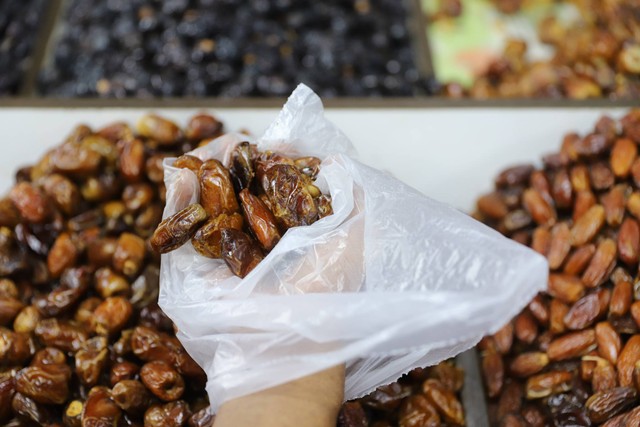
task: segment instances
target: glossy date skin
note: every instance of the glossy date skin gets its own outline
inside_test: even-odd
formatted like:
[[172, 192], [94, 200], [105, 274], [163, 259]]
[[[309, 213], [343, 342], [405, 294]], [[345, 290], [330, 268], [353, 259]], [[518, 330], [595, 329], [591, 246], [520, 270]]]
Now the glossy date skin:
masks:
[[200, 255], [210, 258], [223, 258], [235, 276], [245, 277], [280, 240], [288, 228], [307, 225], [332, 214], [331, 197], [322, 193], [313, 183], [320, 169], [321, 160], [315, 157], [290, 158], [274, 152], [258, 152], [256, 146], [244, 141], [235, 147], [231, 154], [229, 169], [213, 158], [204, 162], [197, 157], [184, 155], [177, 159], [172, 166], [188, 169], [197, 174], [200, 185], [200, 202], [209, 219], [194, 232], [201, 219], [187, 221], [185, 212], [194, 210], [190, 207], [164, 220], [156, 230], [151, 241], [153, 249], [159, 253], [166, 253], [180, 247], [190, 239], [194, 248]]

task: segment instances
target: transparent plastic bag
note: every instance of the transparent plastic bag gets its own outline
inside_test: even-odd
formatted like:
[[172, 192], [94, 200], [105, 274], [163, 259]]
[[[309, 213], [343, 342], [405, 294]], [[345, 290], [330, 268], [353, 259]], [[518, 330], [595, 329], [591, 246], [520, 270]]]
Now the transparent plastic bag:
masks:
[[[269, 254], [244, 280], [232, 275], [224, 261], [200, 257], [189, 243], [162, 257], [159, 305], [177, 325], [179, 340], [208, 375], [207, 389], [214, 412], [222, 402], [281, 384], [345, 362], [346, 368], [345, 399], [353, 399], [394, 380], [414, 367], [432, 365], [474, 346], [486, 333], [493, 333], [515, 315], [547, 282], [547, 260], [530, 249], [512, 241], [453, 208], [430, 199], [389, 175], [359, 163], [349, 140], [324, 117], [322, 103], [316, 94], [302, 84], [295, 90], [274, 123], [257, 143], [260, 150], [268, 149], [291, 155], [313, 155], [323, 159], [316, 185], [332, 196], [333, 213], [310, 226], [291, 228]], [[172, 167], [173, 158], [165, 160], [165, 181], [168, 189], [165, 218], [199, 199], [197, 179], [191, 171]], [[223, 136], [191, 153], [201, 159], [216, 158], [227, 164], [234, 145], [250, 138], [233, 134]]]

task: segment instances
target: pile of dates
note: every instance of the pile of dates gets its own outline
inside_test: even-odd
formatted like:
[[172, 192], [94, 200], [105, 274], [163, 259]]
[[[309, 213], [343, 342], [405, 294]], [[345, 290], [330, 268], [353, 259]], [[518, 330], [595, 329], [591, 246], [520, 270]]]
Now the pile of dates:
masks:
[[507, 427], [579, 426], [631, 427], [640, 425], [640, 281], [638, 277], [640, 254], [640, 158], [637, 153], [640, 142], [640, 110], [632, 110], [619, 120], [603, 116], [588, 135], [566, 134], [559, 151], [543, 157], [541, 169], [527, 164], [510, 168], [497, 175], [494, 191], [481, 197], [477, 203], [476, 217], [505, 235], [534, 249], [548, 259], [550, 274], [547, 291], [537, 295], [523, 311], [494, 335], [485, 338], [479, 345], [486, 391], [489, 397], [492, 425]]
[[193, 149], [203, 140], [218, 136], [222, 131], [222, 124], [212, 116], [201, 114], [194, 117], [183, 131], [173, 123], [153, 115], [144, 116], [135, 130], [121, 122], [96, 130], [80, 125], [58, 146], [50, 150], [35, 165], [20, 169], [16, 175], [16, 183], [5, 198], [0, 199], [0, 426], [90, 426], [94, 425], [127, 426], [212, 426], [205, 389], [206, 376], [175, 337], [173, 324], [157, 306], [160, 258], [149, 248], [148, 240], [161, 220], [165, 197], [162, 162], [166, 156], [175, 157]]
[[388, 0], [327, 0], [320, 2], [308, 0], [98, 0], [94, 1], [70, 0], [64, 12], [60, 36], [53, 45], [51, 66], [40, 72], [39, 91], [47, 96], [66, 97], [143, 97], [218, 96], [227, 97], [288, 96], [299, 83], [305, 83], [325, 98], [335, 96], [410, 96], [426, 91], [426, 86], [414, 61], [410, 34], [406, 22], [408, 1]]
[[0, 2], [0, 96], [7, 95], [15, 95], [18, 91], [24, 75], [30, 64], [31, 55], [36, 39], [38, 26], [47, 2], [43, 0], [24, 0], [22, 1], [8, 1]]
[[235, 147], [231, 155], [231, 163], [229, 169], [216, 159], [203, 160], [187, 154], [180, 157], [173, 163], [174, 167], [188, 169], [197, 176], [200, 188], [200, 203], [191, 204], [160, 223], [150, 242], [152, 247], [159, 253], [166, 253], [178, 248], [190, 240], [197, 253], [208, 258], [223, 259], [235, 276], [245, 277], [278, 242], [288, 228], [309, 225], [332, 213], [331, 197], [323, 194], [312, 182], [318, 174], [321, 161], [315, 157], [303, 157], [294, 159], [271, 152], [259, 152], [254, 144], [244, 141]]
[[[157, 305], [160, 259], [149, 243], [162, 218], [165, 200], [162, 163], [165, 157], [177, 157], [177, 166], [192, 167], [196, 164], [207, 182], [203, 195], [203, 216], [215, 219], [204, 223], [201, 233], [208, 233], [206, 224], [227, 221], [233, 224], [245, 222], [256, 240], [234, 227], [229, 233], [245, 236], [233, 244], [231, 254], [248, 239], [253, 256], [276, 244], [285, 227], [308, 224], [331, 212], [330, 200], [309, 182], [318, 173], [319, 161], [313, 158], [289, 159], [273, 153], [257, 153], [251, 144], [238, 145], [229, 171], [214, 161], [202, 161], [184, 154], [222, 134], [224, 125], [211, 115], [197, 114], [183, 130], [174, 123], [155, 115], [144, 115], [134, 129], [120, 122], [95, 130], [81, 124], [58, 146], [50, 150], [34, 165], [17, 170], [16, 183], [5, 198], [0, 198], [0, 424], [9, 427], [29, 426], [72, 427], [96, 425], [161, 427], [211, 427], [214, 420], [205, 390], [206, 376], [175, 337], [174, 326]], [[438, 366], [414, 372], [391, 385], [344, 406], [339, 426], [416, 426], [424, 420], [442, 420], [444, 425], [459, 426], [465, 420], [457, 395], [462, 385], [462, 372], [448, 361]], [[219, 173], [224, 176], [224, 204], [210, 203], [208, 187]], [[299, 193], [299, 210], [292, 211], [282, 198], [283, 180]], [[279, 193], [268, 189], [256, 196], [247, 190], [261, 186], [265, 177], [274, 177]], [[200, 251], [216, 250], [206, 238]], [[218, 214], [210, 209], [215, 206], [233, 209]], [[248, 266], [235, 270], [242, 274]]]
[[451, 361], [445, 361], [435, 366], [415, 369], [392, 384], [379, 388], [374, 392], [367, 396], [344, 404], [339, 415], [338, 427], [459, 427], [465, 425], [464, 411], [459, 399], [459, 394], [463, 386], [464, 372]]
[[[532, 61], [527, 58], [527, 43], [519, 39], [508, 40], [502, 56], [491, 64], [485, 72], [477, 78], [469, 91], [454, 83], [443, 85], [443, 95], [451, 97], [493, 98], [538, 97], [582, 99], [604, 97], [614, 99], [640, 99], [640, 3], [634, 0], [587, 0], [578, 2], [562, 0], [579, 8], [580, 18], [574, 22], [566, 23], [552, 14], [539, 23], [538, 35], [541, 42], [553, 47], [554, 55], [550, 60]], [[513, 13], [519, 9], [521, 1], [499, 0], [496, 5], [504, 12]]]

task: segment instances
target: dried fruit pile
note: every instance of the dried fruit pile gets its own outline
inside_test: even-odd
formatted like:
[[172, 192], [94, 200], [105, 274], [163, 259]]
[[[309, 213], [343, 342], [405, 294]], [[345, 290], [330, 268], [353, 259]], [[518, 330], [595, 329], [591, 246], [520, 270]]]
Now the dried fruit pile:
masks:
[[604, 116], [597, 122], [593, 131], [582, 137], [572, 132], [565, 136], [560, 151], [543, 157], [543, 168], [526, 165], [509, 168], [497, 176], [495, 191], [478, 199], [476, 217], [511, 238], [531, 247], [548, 258], [550, 277], [547, 291], [536, 296], [518, 316], [494, 335], [484, 339], [479, 346], [492, 423], [497, 426], [583, 426], [602, 425], [611, 427], [640, 425], [640, 282], [637, 277], [640, 252], [640, 158], [637, 153], [640, 140], [640, 110], [632, 110], [619, 121]]
[[155, 116], [146, 116], [140, 122], [136, 133], [125, 124], [119, 122], [94, 132], [86, 126], [78, 126], [63, 144], [51, 150], [36, 164], [18, 171], [15, 185], [6, 198], [0, 199], [0, 424], [9, 426], [44, 425], [52, 426], [125, 425], [169, 426], [211, 426], [212, 418], [206, 411], [205, 374], [189, 356], [175, 337], [172, 323], [157, 306], [159, 259], [148, 247], [147, 241], [161, 220], [164, 202], [162, 159], [167, 156], [177, 156], [196, 147], [201, 140], [220, 135], [223, 125], [211, 116], [197, 115], [182, 132], [175, 124]]
[[6, 1], [0, 2], [0, 95], [16, 95], [24, 75], [27, 70], [37, 34], [37, 28], [46, 5], [45, 0], [25, 0], [21, 1]]
[[[476, 79], [472, 87], [467, 91], [454, 82], [443, 86], [443, 95], [451, 97], [493, 98], [534, 97], [568, 98], [579, 99], [606, 97], [614, 99], [638, 99], [640, 95], [640, 4], [634, 0], [586, 0], [581, 2], [567, 1], [579, 7], [581, 17], [576, 23], [564, 24], [553, 15], [542, 20], [538, 30], [540, 41], [554, 47], [554, 56], [548, 61], [530, 61], [527, 57], [527, 46], [524, 41], [517, 39], [507, 41], [502, 57], [490, 65], [486, 72]], [[501, 0], [495, 2], [502, 12], [515, 13], [521, 5], [521, 0]]]
[[415, 369], [392, 384], [379, 388], [368, 396], [344, 404], [338, 419], [338, 427], [453, 427], [465, 425], [465, 416], [458, 395], [463, 385], [464, 372], [451, 361], [445, 361], [433, 367]]
[[404, 2], [393, 0], [328, 0], [321, 2], [305, 0], [164, 0], [104, 0], [96, 1], [68, 0], [61, 36], [54, 47], [51, 66], [43, 70], [40, 76], [40, 93], [50, 96], [79, 97], [221, 96], [226, 97], [269, 96], [288, 96], [299, 83], [305, 83], [324, 97], [341, 96], [409, 96], [426, 91], [414, 61]]
[[150, 242], [153, 249], [160, 253], [166, 253], [176, 249], [190, 240], [196, 252], [205, 257], [224, 260], [234, 274], [244, 278], [278, 242], [288, 228], [308, 225], [332, 213], [331, 198], [312, 183], [319, 171], [321, 160], [314, 157], [291, 158], [271, 152], [258, 152], [256, 146], [244, 141], [235, 147], [231, 156], [231, 164], [228, 169], [216, 159], [203, 160], [187, 154], [175, 159], [174, 167], [188, 169], [197, 176], [200, 187], [200, 203], [191, 204], [160, 223]]

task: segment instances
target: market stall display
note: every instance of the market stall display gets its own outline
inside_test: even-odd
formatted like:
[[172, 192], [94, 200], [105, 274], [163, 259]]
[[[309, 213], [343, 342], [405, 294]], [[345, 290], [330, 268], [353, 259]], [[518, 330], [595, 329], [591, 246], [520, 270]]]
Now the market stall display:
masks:
[[441, 94], [448, 97], [495, 98], [558, 98], [585, 99], [589, 98], [640, 99], [640, 23], [638, 2], [621, 0], [612, 2], [590, 1], [502, 1], [422, 0], [431, 20], [428, 27], [436, 76], [443, 86]]
[[87, 2], [80, 0], [69, 0], [63, 3], [63, 18], [59, 23], [59, 33], [51, 42], [50, 60], [40, 74], [39, 89], [46, 96], [79, 97], [221, 96], [225, 97], [286, 96], [302, 81], [324, 96], [407, 96], [425, 94], [424, 82], [415, 65], [407, 19], [406, 3], [391, 0], [323, 1], [250, 1], [173, 0], [162, 2], [144, 0]]
[[37, 30], [43, 14], [46, 10], [46, 0], [26, 0], [24, 1], [6, 1], [0, 3], [0, 96], [16, 95], [20, 89], [24, 76], [31, 64], [31, 56], [38, 34]]
[[637, 271], [640, 254], [640, 159], [637, 154], [640, 137], [640, 110], [632, 110], [619, 121], [605, 116], [596, 123], [592, 132], [585, 135], [567, 133], [559, 150], [542, 158], [542, 169], [528, 163], [506, 169], [495, 178], [495, 191], [478, 198], [476, 217], [513, 239], [531, 247], [547, 257], [550, 270], [548, 289], [532, 300], [528, 307], [497, 333], [483, 340], [479, 345], [486, 390], [490, 400], [489, 411], [492, 425], [580, 425], [633, 426], [640, 421], [640, 292]]

